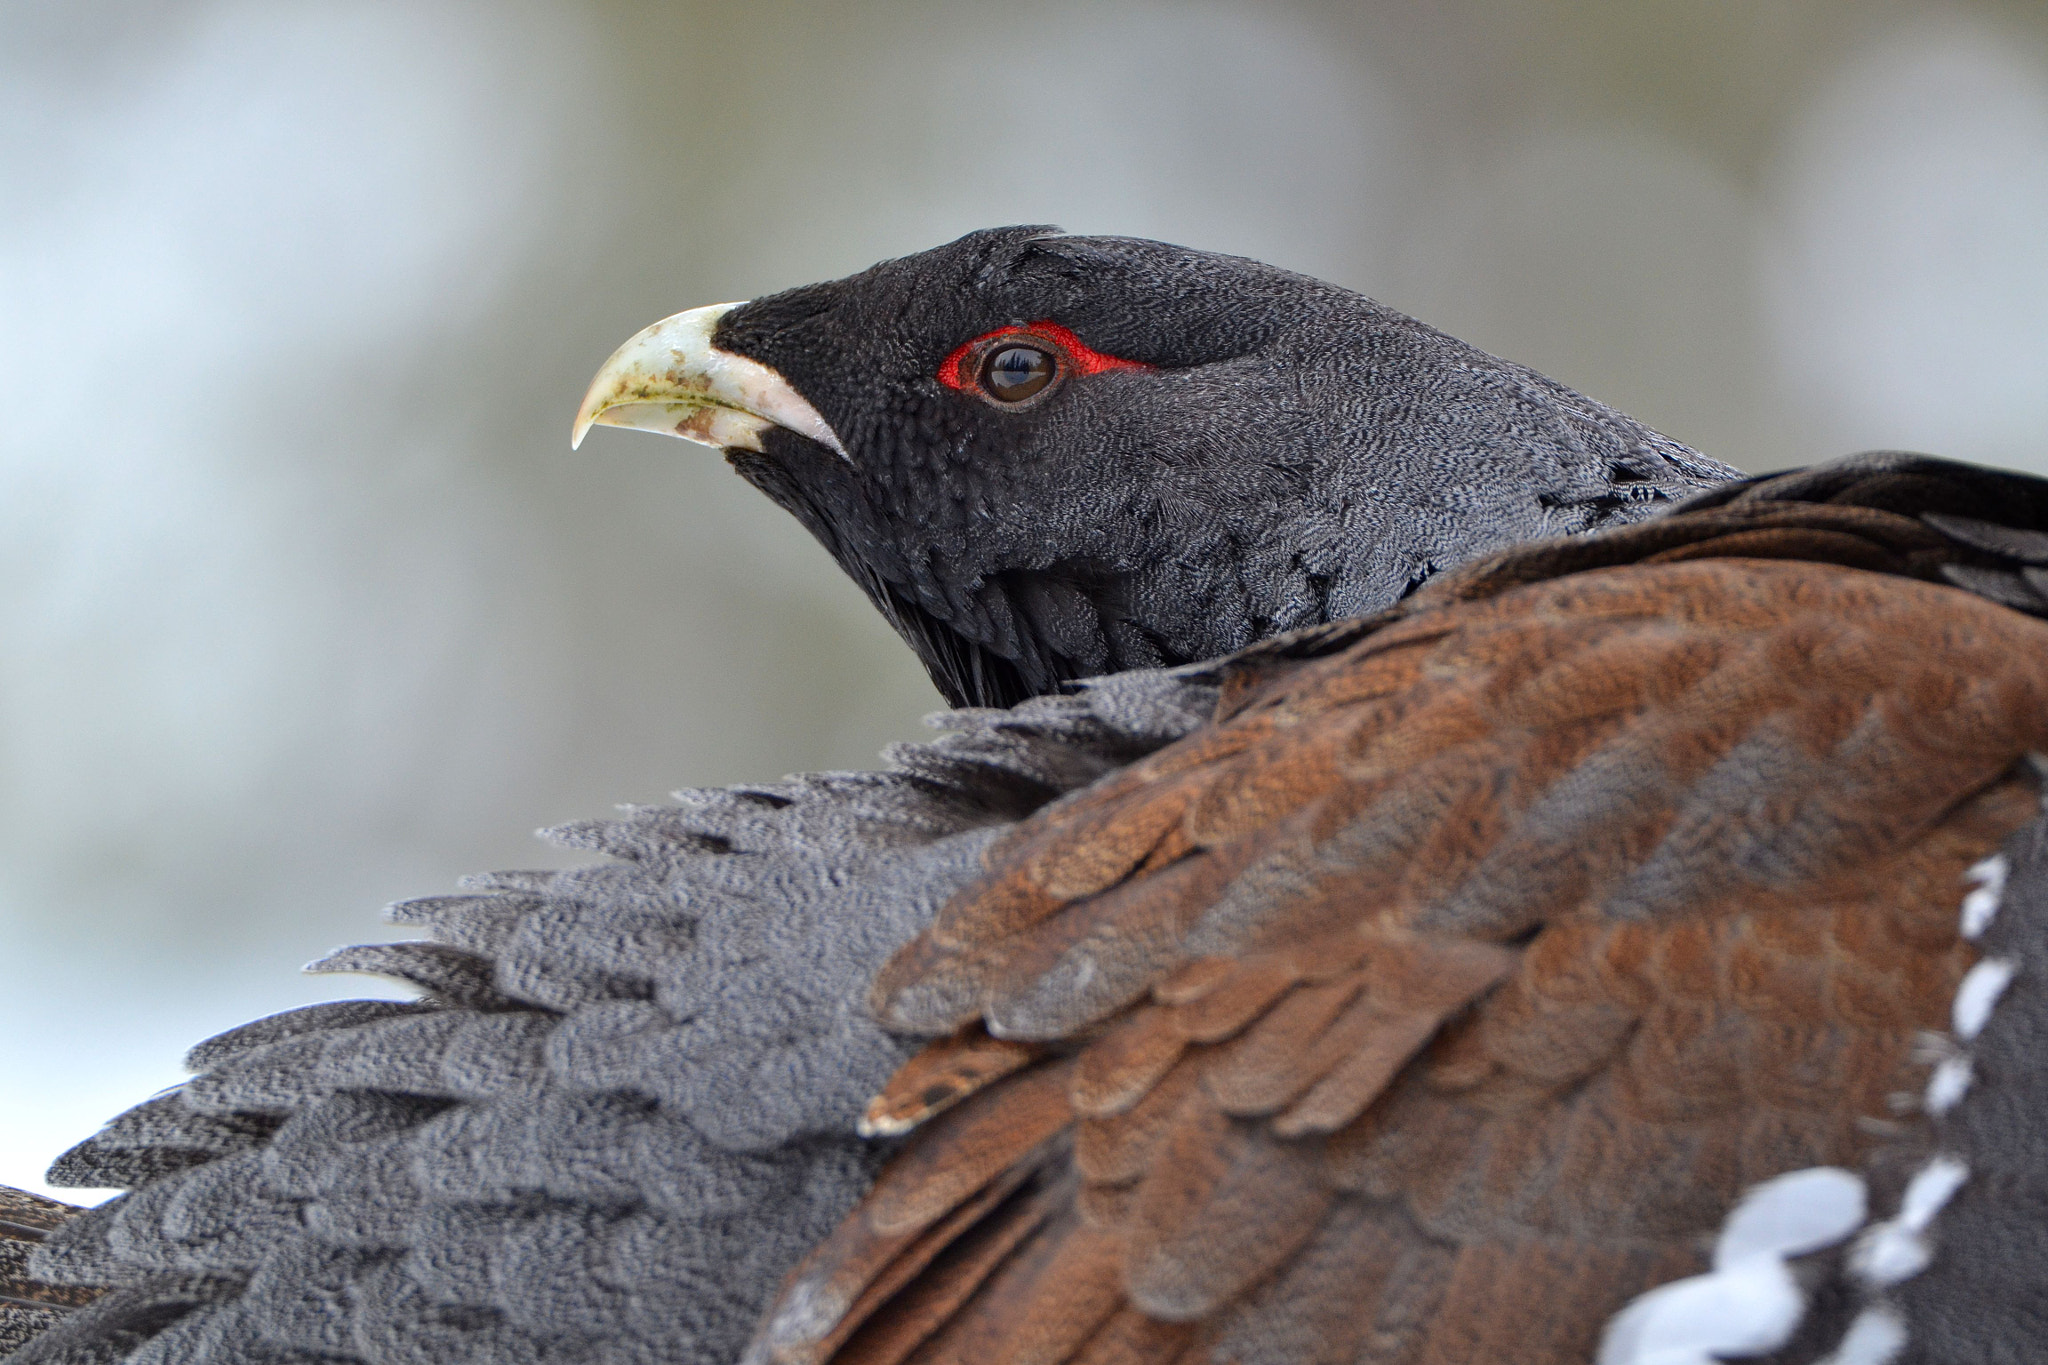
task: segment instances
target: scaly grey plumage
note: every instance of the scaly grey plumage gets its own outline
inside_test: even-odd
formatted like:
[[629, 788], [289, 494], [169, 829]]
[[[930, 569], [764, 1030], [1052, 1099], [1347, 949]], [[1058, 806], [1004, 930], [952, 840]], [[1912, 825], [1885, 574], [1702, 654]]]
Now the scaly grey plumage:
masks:
[[1177, 737], [1202, 721], [1214, 694], [1204, 684], [1140, 673], [1007, 711], [952, 714], [950, 736], [893, 750], [892, 772], [817, 775], [756, 787], [683, 793], [679, 802], [552, 832], [556, 841], [609, 855], [590, 868], [479, 877], [467, 894], [398, 904], [391, 917], [425, 930], [426, 941], [345, 949], [324, 963], [426, 983], [422, 1002], [336, 1002], [257, 1021], [195, 1048], [191, 1083], [129, 1111], [58, 1162], [52, 1179], [135, 1190], [62, 1226], [34, 1260], [49, 1283], [117, 1287], [9, 1360], [84, 1361], [659, 1362], [732, 1360], [782, 1273], [859, 1196], [883, 1150], [852, 1135], [859, 1107], [909, 1050], [867, 1018], [858, 1003], [872, 970], [970, 875], [988, 838], [1037, 806]]

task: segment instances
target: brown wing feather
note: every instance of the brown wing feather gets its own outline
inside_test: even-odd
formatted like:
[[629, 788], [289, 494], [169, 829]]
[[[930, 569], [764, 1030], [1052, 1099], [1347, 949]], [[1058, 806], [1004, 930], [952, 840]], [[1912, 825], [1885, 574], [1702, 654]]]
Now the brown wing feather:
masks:
[[1088, 1225], [1084, 1217], [1070, 1210], [1065, 1222], [1037, 1240], [1007, 1269], [1000, 1286], [975, 1304], [972, 1314], [949, 1331], [945, 1350], [932, 1356], [966, 1365], [1054, 1365], [1073, 1356], [1124, 1305], [1116, 1271], [1122, 1245], [1116, 1235]]
[[1008, 1229], [992, 1241], [1006, 1247], [1052, 1214], [1053, 1207], [1036, 1187], [1037, 1177], [1059, 1165], [1067, 1147], [1071, 1113], [1065, 1098], [1072, 1063], [1061, 1061], [1026, 1069], [1010, 1086], [993, 1088], [940, 1115], [916, 1134], [878, 1180], [861, 1206], [794, 1270], [750, 1349], [751, 1360], [802, 1361], [826, 1359], [883, 1307], [911, 1312], [916, 1296], [897, 1293], [950, 1248], [992, 1220]]
[[897, 1070], [881, 1093], [869, 1103], [858, 1125], [863, 1136], [895, 1136], [907, 1132], [988, 1085], [1030, 1064], [1044, 1053], [1042, 1048], [992, 1037], [978, 1024], [971, 1024], [953, 1036], [930, 1045]]
[[[2024, 755], [2048, 746], [2048, 626], [1924, 579], [1939, 572], [1935, 531], [1864, 507], [1739, 506], [1465, 570], [1368, 628], [1338, 627], [1247, 659], [1214, 726], [1042, 812], [992, 849], [988, 872], [879, 976], [873, 1000], [886, 1021], [941, 1034], [978, 1021], [1072, 1060], [1016, 1071], [925, 1063], [980, 1094], [924, 1128], [792, 1292], [862, 1300], [868, 1338], [918, 1341], [916, 1359], [1342, 1361], [1583, 1360], [1609, 1314], [1642, 1288], [1699, 1269], [1702, 1246], [1744, 1186], [1801, 1165], [1858, 1162], [1880, 1145], [1925, 1143], [1924, 1124], [1897, 1104], [1925, 1080], [1915, 1036], [1939, 1027], [1972, 954], [1955, 930], [1960, 875], [2039, 808]], [[1048, 1212], [967, 1274], [902, 1269], [914, 1238], [1016, 1225], [1020, 1196], [992, 1191], [1020, 1165]], [[833, 1323], [790, 1359], [825, 1359], [846, 1329]]]
[[[977, 1290], [1023, 1246], [1042, 1263], [1073, 1264], [1073, 1257], [1060, 1258], [1064, 1240], [1047, 1232], [1048, 1222], [1058, 1228], [1070, 1195], [1051, 1182], [1018, 1193], [1006, 1184], [990, 1187], [929, 1231], [867, 1286], [835, 1330], [813, 1348], [847, 1365], [894, 1365], [909, 1358], [930, 1359], [935, 1352], [922, 1349], [942, 1326], [949, 1329], [937, 1355], [956, 1354], [967, 1335], [962, 1329], [962, 1311], [972, 1300], [976, 1311], [986, 1313], [990, 1300], [973, 1300]], [[1002, 1284], [1015, 1285], [1014, 1265]]]

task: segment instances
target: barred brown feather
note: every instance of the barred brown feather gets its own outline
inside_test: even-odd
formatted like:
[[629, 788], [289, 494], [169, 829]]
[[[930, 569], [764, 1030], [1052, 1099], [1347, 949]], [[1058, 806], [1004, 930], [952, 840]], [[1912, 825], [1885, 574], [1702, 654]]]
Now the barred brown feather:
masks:
[[[1584, 1361], [1608, 1318], [1637, 1292], [1702, 1268], [1702, 1250], [1743, 1188], [1788, 1170], [1927, 1149], [1927, 1122], [1898, 1104], [1927, 1077], [1915, 1038], [1939, 1028], [1974, 953], [1955, 927], [1961, 875], [2040, 809], [2027, 754], [2048, 747], [2048, 625], [1937, 582], [1955, 547], [1930, 525], [1872, 509], [1755, 501], [1509, 554], [1448, 577], [1367, 624], [1277, 641], [1228, 666], [1219, 722], [1045, 809], [990, 848], [986, 871], [877, 977], [874, 1008], [896, 1028], [1026, 1038], [1044, 1058], [979, 1083], [973, 1124], [921, 1128], [846, 1228], [872, 1227], [910, 1206], [927, 1227], [975, 1199], [1015, 1240], [937, 1298], [874, 1292], [845, 1229], [796, 1275], [794, 1300], [828, 1279], [858, 1311], [858, 1356], [834, 1357], [846, 1320], [765, 1333], [756, 1354], [774, 1360]], [[1032, 1192], [989, 1202], [1005, 1131]]]

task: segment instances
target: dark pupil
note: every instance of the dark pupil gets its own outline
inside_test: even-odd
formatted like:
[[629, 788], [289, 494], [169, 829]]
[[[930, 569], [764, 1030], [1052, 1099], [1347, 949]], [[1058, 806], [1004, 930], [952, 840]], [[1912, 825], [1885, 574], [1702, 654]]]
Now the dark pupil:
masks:
[[1022, 401], [1044, 389], [1054, 376], [1055, 366], [1051, 354], [1033, 347], [1009, 346], [994, 352], [985, 364], [983, 377], [986, 390], [997, 399], [1008, 402]]

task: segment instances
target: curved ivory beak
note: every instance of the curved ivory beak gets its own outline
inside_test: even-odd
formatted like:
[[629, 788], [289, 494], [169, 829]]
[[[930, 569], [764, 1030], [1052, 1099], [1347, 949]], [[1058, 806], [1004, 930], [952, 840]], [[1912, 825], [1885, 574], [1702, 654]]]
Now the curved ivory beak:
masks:
[[585, 396], [574, 425], [571, 449], [578, 447], [591, 425], [604, 424], [669, 434], [714, 447], [761, 450], [760, 432], [777, 425], [819, 442], [846, 459], [845, 449], [825, 419], [776, 371], [756, 361], [715, 348], [710, 340], [719, 318], [740, 303], [727, 303], [686, 310], [647, 327], [620, 347], [600, 369]]

